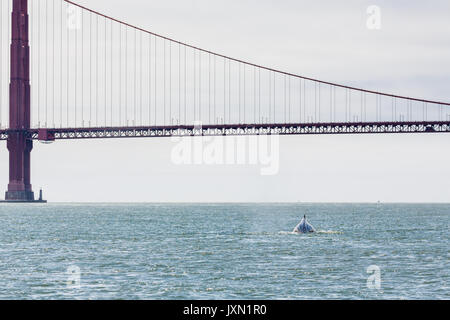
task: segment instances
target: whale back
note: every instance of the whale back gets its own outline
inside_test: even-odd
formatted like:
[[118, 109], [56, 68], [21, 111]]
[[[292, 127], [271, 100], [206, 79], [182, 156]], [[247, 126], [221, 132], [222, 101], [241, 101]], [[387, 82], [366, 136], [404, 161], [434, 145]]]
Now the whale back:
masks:
[[294, 232], [305, 233], [315, 232], [315, 231], [314, 227], [310, 224], [309, 224], [305, 218], [302, 218], [302, 219], [299, 224], [295, 227]]

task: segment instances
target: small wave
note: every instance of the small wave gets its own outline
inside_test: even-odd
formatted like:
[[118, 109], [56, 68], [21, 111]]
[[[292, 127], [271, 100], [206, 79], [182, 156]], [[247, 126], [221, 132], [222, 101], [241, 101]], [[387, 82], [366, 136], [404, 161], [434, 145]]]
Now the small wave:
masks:
[[292, 231], [288, 232], [290, 231], [282, 231], [278, 232], [278, 234], [283, 235], [294, 235], [299, 233], [297, 233]]

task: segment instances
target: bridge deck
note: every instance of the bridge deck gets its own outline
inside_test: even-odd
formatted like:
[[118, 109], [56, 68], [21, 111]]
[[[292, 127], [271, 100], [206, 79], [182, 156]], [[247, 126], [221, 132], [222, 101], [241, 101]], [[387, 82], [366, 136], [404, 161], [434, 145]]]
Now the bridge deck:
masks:
[[[36, 128], [27, 130], [30, 139], [46, 141], [51, 141], [59, 139], [91, 139], [114, 138], [159, 137], [192, 136], [263, 135], [295, 135], [318, 134], [355, 134], [420, 133], [437, 133], [450, 132], [450, 121], [436, 121], [434, 122], [382, 122], [360, 123], [316, 123], [268, 124], [204, 125], [150, 126], [122, 127], [93, 127], [71, 128]], [[14, 132], [14, 130], [0, 130], [0, 140], [6, 140], [9, 132]]]

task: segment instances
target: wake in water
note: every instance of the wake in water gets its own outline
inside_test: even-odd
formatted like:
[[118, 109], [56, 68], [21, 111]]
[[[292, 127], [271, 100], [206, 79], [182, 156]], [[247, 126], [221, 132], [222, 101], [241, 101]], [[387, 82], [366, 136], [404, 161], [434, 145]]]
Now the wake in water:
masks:
[[[316, 235], [325, 234], [342, 234], [344, 233], [340, 231], [326, 230], [316, 230], [316, 231], [312, 233], [308, 233], [311, 235], [318, 234]], [[281, 235], [296, 235], [301, 234], [301, 233], [293, 231], [281, 231], [277, 233]]]
[[315, 232], [318, 234], [342, 234], [344, 233], [340, 231], [326, 230], [319, 230]]

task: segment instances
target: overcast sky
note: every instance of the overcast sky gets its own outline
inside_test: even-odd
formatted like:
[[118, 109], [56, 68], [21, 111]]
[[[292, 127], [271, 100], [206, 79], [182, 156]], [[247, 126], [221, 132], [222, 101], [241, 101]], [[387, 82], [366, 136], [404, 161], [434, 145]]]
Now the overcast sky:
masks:
[[[43, 186], [45, 197], [51, 201], [184, 202], [307, 201], [316, 202], [450, 202], [450, 134], [411, 135], [353, 135], [280, 137], [279, 170], [276, 175], [261, 175], [261, 165], [178, 165], [171, 159], [176, 143], [167, 138], [147, 139], [59, 141], [50, 145], [36, 143], [32, 155], [32, 182], [36, 193]], [[259, 64], [319, 79], [404, 95], [450, 102], [450, 4], [449, 0], [419, 1], [337, 1], [201, 0], [166, 0], [162, 1], [134, 0], [76, 0], [81, 4], [160, 34], [207, 49]], [[367, 29], [367, 9], [372, 4], [381, 8], [381, 30]], [[8, 178], [8, 156], [5, 142], [0, 157], [0, 184], [6, 189]]]

